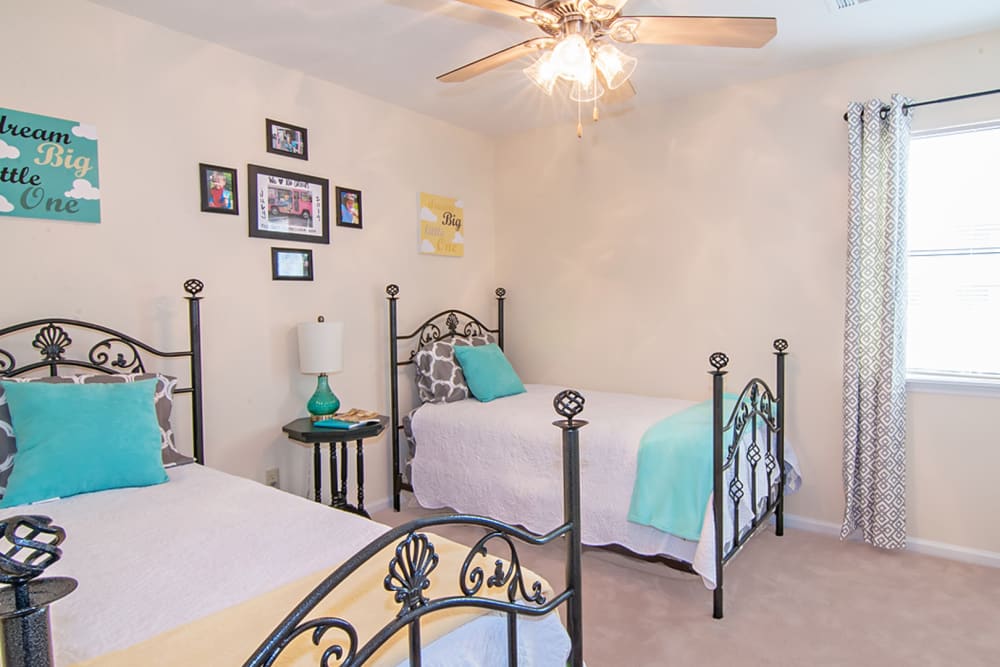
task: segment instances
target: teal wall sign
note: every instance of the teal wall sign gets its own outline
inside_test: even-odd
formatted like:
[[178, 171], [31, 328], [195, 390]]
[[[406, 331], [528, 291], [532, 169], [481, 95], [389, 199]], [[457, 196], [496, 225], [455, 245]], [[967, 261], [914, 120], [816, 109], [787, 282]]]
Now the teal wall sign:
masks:
[[77, 122], [0, 108], [0, 216], [28, 217], [100, 223], [97, 131], [95, 127]]

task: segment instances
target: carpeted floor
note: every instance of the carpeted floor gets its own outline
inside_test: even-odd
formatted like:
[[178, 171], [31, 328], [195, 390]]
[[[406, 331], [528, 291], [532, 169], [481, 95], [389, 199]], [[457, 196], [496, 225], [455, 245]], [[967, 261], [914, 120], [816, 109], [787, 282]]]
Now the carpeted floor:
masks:
[[[771, 532], [756, 536], [725, 570], [726, 618], [718, 621], [711, 619], [711, 595], [698, 577], [599, 549], [584, 548], [584, 657], [589, 667], [710, 666], [900, 665], [1000, 666], [1000, 569], [980, 567], [909, 553], [884, 553], [857, 542], [842, 542], [824, 535], [788, 530], [780, 539]], [[548, 579], [557, 589], [564, 576], [561, 544], [521, 551], [522, 563]], [[375, 520], [392, 525], [437, 513], [413, 507], [397, 514], [389, 510], [377, 513]], [[451, 539], [469, 544], [482, 533], [476, 529], [448, 529], [435, 531]]]

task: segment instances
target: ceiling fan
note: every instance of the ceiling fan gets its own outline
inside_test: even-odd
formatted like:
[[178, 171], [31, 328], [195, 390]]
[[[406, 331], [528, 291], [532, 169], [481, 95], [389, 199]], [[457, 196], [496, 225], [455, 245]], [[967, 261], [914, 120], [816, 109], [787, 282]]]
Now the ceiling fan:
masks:
[[[636, 59], [622, 52], [613, 43], [662, 44], [760, 48], [775, 36], [777, 29], [776, 18], [769, 17], [622, 16], [621, 11], [627, 0], [541, 0], [538, 7], [514, 0], [457, 0], [471, 5], [505, 14], [534, 24], [546, 34], [499, 51], [441, 75], [436, 79], [448, 83], [465, 81], [525, 56], [539, 54], [534, 64], [523, 70], [529, 79], [550, 96], [559, 80], [570, 83], [570, 99], [579, 102], [595, 102], [593, 119], [597, 120], [597, 98], [606, 103], [624, 100], [636, 93], [629, 79], [636, 66]], [[578, 136], [582, 135], [582, 125], [578, 122]]]

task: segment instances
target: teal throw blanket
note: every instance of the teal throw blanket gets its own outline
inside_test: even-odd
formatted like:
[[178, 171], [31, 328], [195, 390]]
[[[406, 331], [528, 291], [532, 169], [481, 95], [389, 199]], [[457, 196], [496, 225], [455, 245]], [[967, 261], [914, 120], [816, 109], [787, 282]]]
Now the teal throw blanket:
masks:
[[[637, 471], [628, 516], [629, 521], [654, 527], [665, 532], [690, 540], [700, 540], [706, 504], [713, 491], [713, 458], [712, 401], [708, 400], [671, 415], [650, 427], [641, 438], [637, 464]], [[724, 397], [724, 420], [731, 413], [738, 397], [727, 393]]]

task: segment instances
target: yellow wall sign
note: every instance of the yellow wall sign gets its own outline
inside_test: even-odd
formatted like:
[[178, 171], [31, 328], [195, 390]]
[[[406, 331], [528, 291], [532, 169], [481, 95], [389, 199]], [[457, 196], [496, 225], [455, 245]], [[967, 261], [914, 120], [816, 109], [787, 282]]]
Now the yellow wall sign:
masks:
[[464, 256], [464, 235], [465, 231], [463, 205], [460, 199], [434, 195], [421, 192], [419, 196], [420, 253], [458, 257]]

